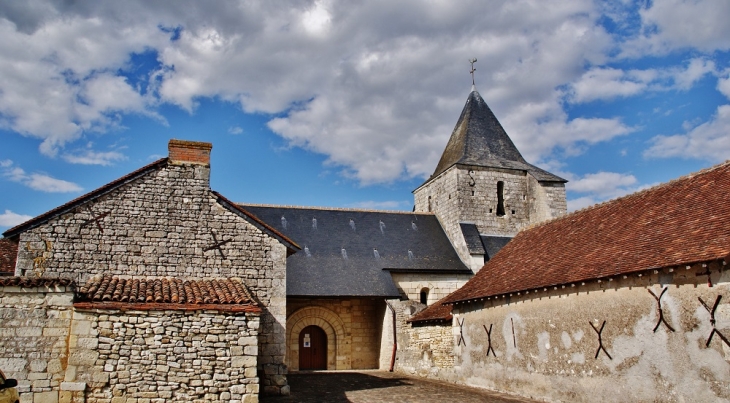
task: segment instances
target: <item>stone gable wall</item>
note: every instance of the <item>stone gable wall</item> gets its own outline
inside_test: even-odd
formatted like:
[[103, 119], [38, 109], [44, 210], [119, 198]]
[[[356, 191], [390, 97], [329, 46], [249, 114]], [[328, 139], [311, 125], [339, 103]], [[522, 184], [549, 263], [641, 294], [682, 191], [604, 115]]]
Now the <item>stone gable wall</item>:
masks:
[[[259, 369], [262, 373], [262, 384], [281, 391], [281, 385], [274, 385], [269, 378], [274, 375], [285, 375], [286, 267], [287, 247], [220, 203], [209, 190], [209, 168], [203, 165], [169, 164], [163, 168], [147, 174], [40, 226], [20, 234], [16, 275], [51, 277], [69, 277], [82, 284], [93, 275], [105, 274], [131, 276], [220, 277], [236, 277], [241, 279], [258, 299], [264, 310], [261, 317]], [[220, 242], [227, 242], [219, 250], [211, 247]]]

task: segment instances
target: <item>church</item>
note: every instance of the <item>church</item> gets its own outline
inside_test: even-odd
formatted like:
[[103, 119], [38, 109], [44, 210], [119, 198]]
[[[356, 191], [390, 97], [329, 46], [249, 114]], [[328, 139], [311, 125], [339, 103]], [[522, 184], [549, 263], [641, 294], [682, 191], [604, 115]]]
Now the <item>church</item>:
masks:
[[402, 319], [442, 300], [463, 286], [521, 230], [566, 214], [565, 180], [526, 162], [478, 92], [473, 87], [433, 175], [414, 191], [413, 212], [240, 204], [209, 188], [211, 143], [170, 140], [168, 156], [4, 232], [3, 249], [18, 253], [9, 265], [14, 276], [0, 277], [1, 313], [8, 320], [0, 326], [5, 342], [0, 349], [0, 365], [8, 375], [20, 379], [20, 392], [72, 402], [125, 402], [140, 398], [212, 401], [256, 401], [259, 393], [289, 394], [286, 373], [301, 370], [394, 369], [404, 341], [397, 338], [412, 327]]

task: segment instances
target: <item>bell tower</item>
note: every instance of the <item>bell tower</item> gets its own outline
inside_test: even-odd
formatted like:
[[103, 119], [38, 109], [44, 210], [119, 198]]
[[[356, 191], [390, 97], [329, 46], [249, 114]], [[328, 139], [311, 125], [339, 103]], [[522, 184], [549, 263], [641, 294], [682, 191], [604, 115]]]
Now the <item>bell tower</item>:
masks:
[[565, 189], [566, 180], [528, 163], [522, 156], [478, 91], [473, 87], [449, 140], [433, 174], [420, 186], [414, 190], [415, 212], [432, 212], [436, 215], [462, 260], [476, 272], [496, 251], [521, 230], [533, 224], [566, 214], [567, 208]]

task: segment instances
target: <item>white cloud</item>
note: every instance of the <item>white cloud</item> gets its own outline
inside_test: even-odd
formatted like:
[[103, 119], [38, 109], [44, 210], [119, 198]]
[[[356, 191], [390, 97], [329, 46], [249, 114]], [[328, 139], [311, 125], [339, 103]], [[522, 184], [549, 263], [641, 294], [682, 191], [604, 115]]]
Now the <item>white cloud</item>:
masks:
[[651, 139], [652, 144], [644, 153], [644, 157], [664, 158], [673, 157], [686, 158], [707, 159], [718, 162], [726, 160], [730, 154], [730, 105], [722, 105], [717, 108], [716, 113], [711, 120], [695, 127], [686, 133], [666, 136], [662, 134]]
[[68, 162], [73, 164], [94, 165], [109, 166], [118, 161], [122, 161], [128, 159], [125, 155], [119, 152], [115, 151], [99, 152], [88, 149], [87, 150], [79, 151], [72, 153], [66, 153], [61, 157]]
[[6, 209], [4, 213], [0, 214], [0, 227], [13, 227], [33, 218], [32, 216], [27, 215], [23, 215], [15, 213]]
[[233, 127], [231, 127], [228, 129], [228, 133], [235, 135], [238, 135], [243, 133], [243, 129], [241, 127], [237, 126]]
[[614, 98], [636, 96], [649, 91], [688, 90], [699, 80], [708, 74], [716, 74], [715, 63], [704, 58], [694, 58], [689, 60], [685, 67], [674, 67], [662, 69], [630, 70], [623, 70], [615, 68], [601, 67], [594, 67], [587, 71], [577, 80], [571, 84], [568, 94], [569, 101], [575, 103], [582, 103], [597, 100], [610, 100]]
[[665, 54], [677, 49], [694, 48], [709, 53], [716, 50], [724, 51], [730, 49], [730, 26], [727, 22], [727, 18], [730, 13], [730, 2], [723, 0], [666, 0], [660, 1], [646, 2], [647, 6], [640, 10], [642, 25], [639, 37], [627, 42], [623, 49], [624, 55], [635, 57], [648, 54]]
[[57, 179], [42, 173], [34, 173], [28, 174], [21, 168], [17, 167], [13, 167], [13, 163], [9, 160], [4, 160], [0, 166], [3, 168], [2, 175], [11, 181], [20, 183], [32, 189], [45, 192], [54, 193], [77, 192], [83, 190], [80, 186], [72, 182]]
[[717, 88], [719, 92], [720, 92], [726, 97], [730, 100], [730, 71], [726, 71], [724, 75], [724, 77], [720, 77], [718, 80]]
[[568, 200], [568, 210], [573, 211], [587, 207], [594, 204], [626, 195], [649, 187], [654, 185], [640, 185], [636, 177], [630, 174], [600, 171], [600, 172], [586, 174], [581, 177], [567, 172], [561, 172], [562, 176], [569, 180], [565, 187], [571, 194], [576, 193], [581, 196]]

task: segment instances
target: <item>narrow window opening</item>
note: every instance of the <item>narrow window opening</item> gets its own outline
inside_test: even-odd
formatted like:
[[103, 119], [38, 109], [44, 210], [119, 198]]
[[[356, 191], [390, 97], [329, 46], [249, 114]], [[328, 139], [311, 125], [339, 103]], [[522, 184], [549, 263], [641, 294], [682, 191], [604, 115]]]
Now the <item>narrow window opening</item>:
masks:
[[515, 210], [511, 210], [511, 212], [514, 216], [515, 213]]
[[490, 208], [489, 211], [489, 213], [492, 213], [493, 211], [494, 210]]
[[472, 197], [473, 196], [475, 195], [475, 191], [472, 190], [471, 193]]
[[423, 288], [420, 292], [420, 302], [425, 305], [427, 305], [429, 288]]
[[432, 211], [431, 196], [429, 196], [428, 199], [428, 212], [431, 212]]
[[502, 181], [498, 181], [497, 184], [497, 198], [498, 200], [496, 216], [503, 216], [507, 213], [505, 213], [504, 200], [504, 182]]

